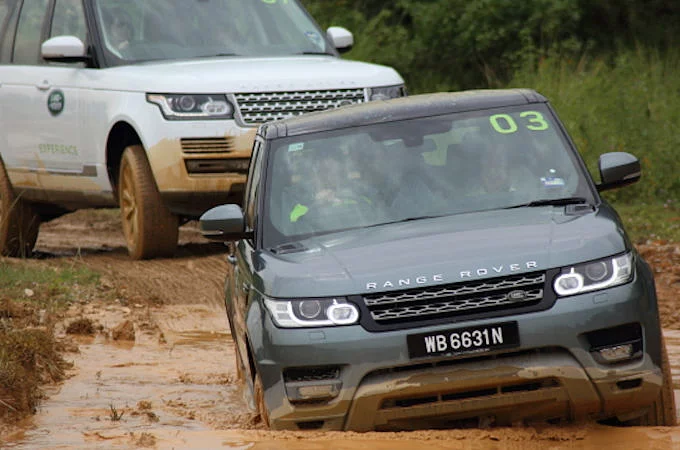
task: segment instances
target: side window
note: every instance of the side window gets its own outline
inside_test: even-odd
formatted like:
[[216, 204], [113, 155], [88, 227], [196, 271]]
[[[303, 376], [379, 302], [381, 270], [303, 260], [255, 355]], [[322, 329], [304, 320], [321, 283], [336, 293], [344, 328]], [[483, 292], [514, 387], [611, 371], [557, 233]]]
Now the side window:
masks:
[[66, 35], [76, 36], [86, 43], [87, 35], [84, 12], [83, 9], [82, 0], [56, 0], [51, 29], [50, 33], [50, 37]]
[[13, 41], [16, 28], [16, 21], [19, 9], [18, 0], [0, 0], [0, 63], [9, 63], [11, 59]]
[[254, 145], [253, 154], [251, 161], [251, 165], [248, 177], [248, 183], [245, 200], [245, 212], [246, 228], [250, 230], [254, 229], [256, 222], [257, 209], [259, 187], [261, 175], [262, 157], [261, 146], [262, 148], [262, 142], [258, 140]]
[[39, 58], [42, 32], [47, 9], [48, 0], [24, 0], [23, 6], [21, 10], [15, 42], [13, 57], [14, 64], [23, 64], [34, 65], [40, 62]]

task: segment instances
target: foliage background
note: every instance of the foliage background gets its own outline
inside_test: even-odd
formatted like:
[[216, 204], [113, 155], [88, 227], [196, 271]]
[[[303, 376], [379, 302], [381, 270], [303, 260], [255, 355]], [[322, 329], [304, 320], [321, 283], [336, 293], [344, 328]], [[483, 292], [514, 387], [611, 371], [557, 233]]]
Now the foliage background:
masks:
[[643, 181], [632, 187], [605, 194], [614, 203], [661, 202], [664, 206], [673, 208], [680, 192], [675, 153], [680, 147], [680, 135], [676, 124], [680, 119], [680, 52], [675, 48], [680, 40], [680, 2], [670, 0], [465, 0], [301, 0], [322, 27], [343, 26], [355, 33], [355, 47], [343, 57], [393, 66], [403, 75], [411, 94], [479, 88], [531, 87], [548, 97], [567, 127], [593, 174], [597, 176], [597, 156], [607, 151], [629, 151], [640, 158], [643, 166]]

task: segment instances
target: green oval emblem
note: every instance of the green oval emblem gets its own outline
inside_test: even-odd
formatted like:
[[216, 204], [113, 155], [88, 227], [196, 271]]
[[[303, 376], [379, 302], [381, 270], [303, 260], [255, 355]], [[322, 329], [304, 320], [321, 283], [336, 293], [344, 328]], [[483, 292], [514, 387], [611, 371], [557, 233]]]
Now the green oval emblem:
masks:
[[60, 114], [64, 108], [65, 98], [63, 92], [60, 90], [55, 90], [50, 93], [48, 97], [47, 102], [48, 109], [53, 116]]

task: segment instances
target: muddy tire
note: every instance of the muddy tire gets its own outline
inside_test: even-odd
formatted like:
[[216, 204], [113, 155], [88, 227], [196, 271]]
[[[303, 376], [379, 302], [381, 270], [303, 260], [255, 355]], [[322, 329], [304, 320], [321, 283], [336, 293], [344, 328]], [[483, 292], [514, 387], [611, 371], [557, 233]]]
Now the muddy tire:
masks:
[[269, 428], [270, 426], [269, 413], [264, 398], [264, 389], [262, 381], [260, 375], [256, 374], [253, 386], [254, 393], [253, 394], [255, 403], [259, 417], [260, 422], [266, 427]]
[[175, 251], [177, 246], [179, 222], [178, 217], [170, 212], [162, 201], [144, 150], [139, 144], [125, 148], [120, 167], [118, 193], [123, 228], [130, 256], [135, 260], [171, 256]]
[[17, 196], [11, 184], [2, 160], [0, 158], [0, 255], [12, 257], [26, 257], [30, 256], [35, 245], [37, 238], [41, 220], [30, 205]]
[[656, 400], [647, 413], [635, 421], [634, 425], [649, 426], [675, 426], [677, 423], [676, 410], [670, 365], [666, 348], [665, 341], [662, 336], [661, 343], [661, 351], [662, 355], [661, 362], [661, 367], [663, 379], [662, 387]]

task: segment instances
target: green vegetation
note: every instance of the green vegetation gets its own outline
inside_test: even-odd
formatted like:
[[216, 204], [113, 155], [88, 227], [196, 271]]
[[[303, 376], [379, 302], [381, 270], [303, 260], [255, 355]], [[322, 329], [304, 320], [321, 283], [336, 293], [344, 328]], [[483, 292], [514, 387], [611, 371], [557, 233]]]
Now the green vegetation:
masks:
[[0, 259], [0, 419], [17, 418], [34, 411], [41, 397], [40, 386], [45, 383], [62, 380], [68, 364], [61, 356], [61, 347], [54, 337], [54, 325], [70, 302], [91, 296], [99, 280], [98, 274], [74, 264], [50, 265], [44, 262]]
[[612, 151], [627, 151], [639, 157], [643, 170], [641, 183], [603, 194], [620, 211], [635, 242], [648, 238], [680, 241], [676, 201], [680, 198], [680, 179], [676, 172], [680, 136], [676, 124], [680, 117], [680, 54], [676, 47], [680, 37], [680, 5], [665, 0], [529, 0], [522, 2], [507, 0], [301, 0], [324, 28], [331, 25], [345, 26], [355, 33], [355, 48], [344, 57], [392, 65], [403, 75], [411, 94], [479, 88], [528, 87], [538, 90], [549, 99], [562, 119], [595, 179], [599, 181], [597, 161], [600, 154]]

